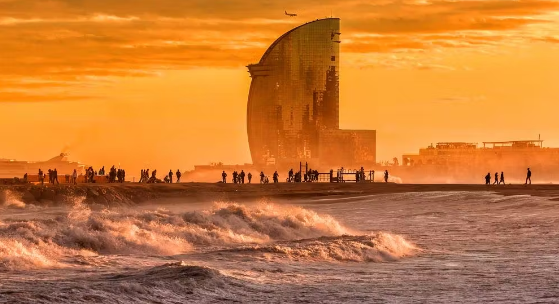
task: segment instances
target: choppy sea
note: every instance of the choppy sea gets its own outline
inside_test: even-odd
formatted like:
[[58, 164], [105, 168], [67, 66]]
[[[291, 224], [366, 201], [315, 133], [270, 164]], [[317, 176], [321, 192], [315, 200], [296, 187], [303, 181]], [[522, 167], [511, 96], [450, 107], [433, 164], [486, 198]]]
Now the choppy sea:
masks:
[[221, 302], [318, 303], [559, 303], [559, 202], [543, 198], [524, 196], [502, 196], [481, 192], [429, 192], [331, 198], [243, 203], [216, 202], [212, 204], [171, 202], [123, 208], [105, 209], [88, 207], [76, 196], [73, 206], [67, 208], [26, 205], [15, 197], [7, 200], [0, 210], [0, 303], [217, 303]]

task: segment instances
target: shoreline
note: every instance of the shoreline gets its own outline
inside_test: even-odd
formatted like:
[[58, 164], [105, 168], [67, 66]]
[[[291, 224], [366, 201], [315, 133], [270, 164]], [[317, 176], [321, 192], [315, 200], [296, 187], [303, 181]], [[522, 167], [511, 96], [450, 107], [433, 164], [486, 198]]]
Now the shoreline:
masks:
[[173, 199], [179, 199], [185, 202], [203, 202], [226, 201], [238, 202], [270, 199], [291, 200], [329, 197], [336, 198], [344, 198], [358, 196], [418, 192], [489, 192], [504, 196], [523, 195], [546, 197], [559, 201], [559, 185], [548, 184], [518, 185], [503, 185], [443, 184], [405, 184], [383, 183], [310, 183], [247, 184], [193, 183], [167, 184], [152, 184], [124, 183], [122, 184], [103, 184], [53, 185], [45, 184], [44, 186], [28, 184], [20, 185], [0, 185], [0, 205], [5, 205], [10, 201], [20, 201], [24, 203], [45, 206], [61, 206], [74, 204], [77, 198], [83, 198], [84, 203], [90, 205], [99, 205], [107, 207], [127, 206]]

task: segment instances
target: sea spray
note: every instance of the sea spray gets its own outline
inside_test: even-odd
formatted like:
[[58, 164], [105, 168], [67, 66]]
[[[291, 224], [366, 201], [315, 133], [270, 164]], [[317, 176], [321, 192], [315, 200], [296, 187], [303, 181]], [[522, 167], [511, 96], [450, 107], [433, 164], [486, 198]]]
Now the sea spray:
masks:
[[[112, 209], [93, 211], [83, 203], [83, 198], [77, 197], [71, 209], [64, 215], [49, 219], [17, 220], [0, 222], [0, 246], [1, 250], [0, 267], [8, 268], [29, 267], [58, 267], [74, 258], [84, 263], [79, 257], [98, 255], [174, 255], [197, 251], [223, 250], [248, 245], [276, 246], [273, 242], [291, 242], [299, 240], [315, 240], [304, 243], [287, 243], [277, 244], [279, 251], [293, 251], [292, 256], [307, 256], [338, 260], [370, 261], [379, 256], [379, 250], [390, 256], [399, 257], [404, 255], [407, 248], [402, 238], [388, 236], [360, 237], [354, 240], [339, 237], [353, 233], [332, 217], [299, 207], [262, 204], [248, 206], [234, 203], [217, 203], [211, 208], [206, 210], [175, 213], [165, 209], [150, 210]], [[302, 249], [294, 249], [289, 246], [307, 246]], [[17, 259], [25, 265], [13, 264]], [[352, 256], [351, 251], [361, 251]], [[325, 253], [316, 255], [320, 251]]]
[[22, 209], [26, 207], [26, 205], [22, 200], [22, 195], [18, 193], [16, 193], [10, 190], [4, 190], [0, 192], [0, 206], [5, 208], [9, 208]]

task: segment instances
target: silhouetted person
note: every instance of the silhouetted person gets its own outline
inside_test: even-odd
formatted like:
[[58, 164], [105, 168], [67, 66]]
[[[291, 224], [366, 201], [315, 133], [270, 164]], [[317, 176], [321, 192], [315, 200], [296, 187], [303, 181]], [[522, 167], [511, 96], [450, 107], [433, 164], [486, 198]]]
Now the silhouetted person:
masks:
[[499, 180], [499, 176], [497, 171], [494, 176], [494, 183], [492, 184], [498, 184]]
[[531, 184], [531, 176], [532, 174], [530, 168], [528, 168], [527, 171], [527, 175], [525, 184], [529, 184], [527, 183]]
[[72, 182], [75, 186], [77, 183], [77, 175], [78, 177], [77, 171], [75, 168], [72, 174]]
[[503, 183], [502, 184], [504, 185], [505, 184], [504, 173], [505, 172], [501, 172], [501, 174], [499, 184]]
[[273, 179], [274, 183], [278, 183], [279, 181], [279, 175], [277, 171], [275, 171], [273, 175]]
[[40, 168], [38, 173], [39, 175], [39, 180], [41, 183], [41, 185], [44, 185], [44, 174], [42, 170]]
[[223, 171], [222, 174], [222, 182], [225, 183], [226, 183], [226, 181], [227, 175], [225, 171]]
[[178, 168], [176, 174], [177, 179], [177, 183], [180, 183], [180, 181], [182, 174]]
[[173, 173], [171, 169], [168, 174], [169, 179], [169, 183], [172, 183], [173, 181]]
[[388, 170], [385, 170], [384, 175], [384, 179], [386, 184], [388, 181], [389, 175]]
[[252, 176], [253, 175], [249, 172], [247, 176], [248, 180], [249, 185], [251, 182]]
[[239, 175], [240, 179], [240, 183], [243, 184], [244, 184], [245, 180], [245, 173], [243, 169]]
[[264, 171], [261, 171], [260, 176], [260, 182], [263, 183], [264, 183], [264, 180], [265, 176], [263, 172]]
[[289, 173], [288, 174], [288, 179], [289, 177], [288, 181], [290, 182], [293, 182], [293, 176], [294, 172], [293, 174], [293, 169], [290, 169]]
[[58, 173], [56, 167], [53, 172], [53, 184], [54, 184], [56, 180], [56, 184], [59, 184], [58, 177]]
[[491, 181], [491, 175], [489, 172], [485, 177], [485, 179], [486, 185], [490, 185]]
[[233, 183], [236, 184], [237, 184], [238, 180], [238, 175], [237, 171], [234, 171], [232, 175], [233, 175]]

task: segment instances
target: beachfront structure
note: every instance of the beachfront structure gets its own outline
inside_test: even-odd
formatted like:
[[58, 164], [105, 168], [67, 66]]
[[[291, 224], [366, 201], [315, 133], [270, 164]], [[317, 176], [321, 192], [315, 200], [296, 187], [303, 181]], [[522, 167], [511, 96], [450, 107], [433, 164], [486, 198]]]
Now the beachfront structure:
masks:
[[81, 175], [85, 170], [85, 165], [78, 162], [70, 161], [67, 153], [60, 153], [60, 154], [46, 161], [40, 161], [34, 162], [9, 159], [0, 159], [0, 178], [9, 178], [18, 177], [22, 178], [25, 174], [32, 175], [37, 175], [39, 170], [42, 169], [45, 173], [49, 169], [57, 169], [59, 176], [68, 175], [72, 174], [75, 169]]
[[504, 172], [506, 176], [511, 178], [507, 180], [523, 181], [529, 167], [539, 181], [555, 182], [559, 181], [559, 148], [544, 147], [542, 139], [536, 140], [521, 140], [497, 142], [483, 142], [482, 144], [461, 142], [443, 142], [420, 149], [418, 154], [406, 154], [402, 156], [402, 166], [391, 170], [407, 181], [420, 182], [444, 182], [440, 179], [450, 179], [454, 182], [479, 182], [489, 172], [493, 177], [495, 172]]
[[267, 49], [258, 63], [247, 66], [252, 80], [248, 98], [247, 115], [247, 128], [250, 152], [254, 164], [260, 166], [265, 165], [286, 166], [303, 161], [322, 166], [348, 166], [374, 164], [376, 156], [376, 132], [372, 130], [339, 130], [339, 73], [340, 51], [340, 18], [327, 18], [310, 22], [292, 29], [281, 36]]

